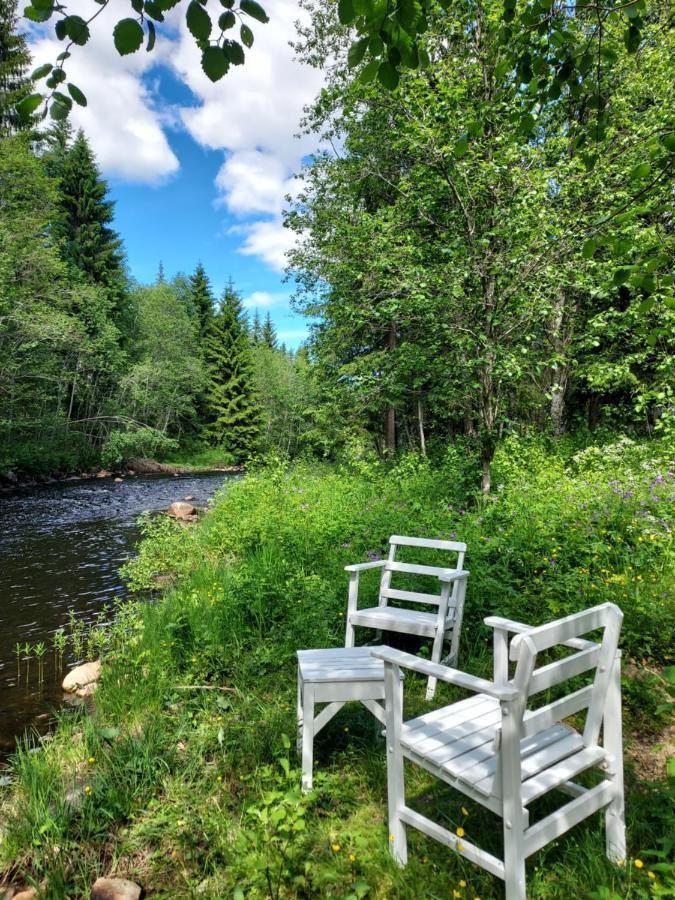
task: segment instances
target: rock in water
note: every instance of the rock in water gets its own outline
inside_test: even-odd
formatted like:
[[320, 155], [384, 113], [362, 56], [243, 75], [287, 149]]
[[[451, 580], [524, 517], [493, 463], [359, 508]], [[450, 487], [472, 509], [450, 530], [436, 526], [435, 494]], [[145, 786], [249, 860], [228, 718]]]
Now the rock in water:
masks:
[[124, 479], [120, 477], [116, 477], [114, 480], [114, 483], [123, 483]]
[[92, 887], [91, 900], [139, 900], [141, 893], [141, 887], [134, 882], [127, 879], [119, 878], [98, 878]]
[[168, 515], [177, 519], [184, 519], [194, 515], [197, 513], [196, 508], [190, 503], [182, 501], [178, 501], [173, 503], [172, 503], [167, 512]]
[[92, 683], [97, 682], [100, 677], [101, 664], [98, 659], [97, 661], [86, 663], [77, 667], [69, 672], [65, 677], [62, 683], [63, 690], [70, 693], [77, 691]]

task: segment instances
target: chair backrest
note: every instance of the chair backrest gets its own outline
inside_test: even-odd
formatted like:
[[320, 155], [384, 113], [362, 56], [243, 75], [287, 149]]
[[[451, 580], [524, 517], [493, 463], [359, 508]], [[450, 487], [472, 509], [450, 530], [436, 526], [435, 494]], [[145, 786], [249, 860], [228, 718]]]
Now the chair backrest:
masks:
[[[428, 604], [439, 607], [444, 583], [436, 581], [438, 593], [435, 593], [392, 587], [392, 577], [398, 573], [410, 576], [432, 576], [436, 578], [441, 574], [450, 570], [462, 570], [466, 551], [466, 544], [447, 540], [422, 538], [393, 535], [389, 541], [390, 547], [387, 561], [383, 569], [380, 584], [379, 601], [380, 605], [387, 605], [389, 600], [394, 600], [419, 604]], [[431, 550], [449, 551], [456, 555], [452, 565], [438, 566], [396, 561], [396, 552], [399, 547], [421, 548]], [[457, 592], [453, 589], [450, 595], [446, 618], [453, 618]]]
[[[606, 603], [518, 634], [511, 640], [509, 656], [518, 663], [511, 683], [521, 691], [522, 703], [516, 712], [521, 718], [521, 738], [527, 738], [574, 714], [587, 710], [583, 739], [584, 746], [597, 745], [608, 691], [617, 654], [618, 641], [623, 614], [615, 604]], [[531, 699], [542, 692], [563, 685], [569, 692], [562, 690], [555, 700], [537, 708], [531, 705]], [[537, 656], [555, 647], [571, 649], [572, 653], [537, 667]], [[593, 673], [590, 682], [581, 688], [564, 684], [585, 673]], [[581, 636], [602, 630], [600, 641], [586, 640]]]

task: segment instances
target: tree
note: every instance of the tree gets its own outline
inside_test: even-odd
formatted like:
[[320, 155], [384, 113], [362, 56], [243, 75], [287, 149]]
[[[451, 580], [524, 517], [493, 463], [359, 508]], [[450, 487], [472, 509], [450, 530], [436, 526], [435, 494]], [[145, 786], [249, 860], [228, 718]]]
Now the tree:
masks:
[[23, 117], [16, 111], [17, 104], [29, 94], [30, 84], [27, 75], [27, 71], [30, 64], [30, 57], [24, 36], [16, 33], [17, 21], [17, 0], [0, 0], [0, 138], [31, 127], [34, 122], [30, 116]]
[[189, 279], [189, 287], [190, 297], [199, 322], [199, 332], [202, 339], [206, 336], [213, 313], [214, 307], [214, 298], [210, 282], [201, 261]]
[[260, 433], [259, 404], [255, 390], [252, 359], [247, 327], [240, 297], [231, 282], [225, 289], [219, 310], [212, 318], [204, 344], [204, 350], [209, 380], [206, 397], [207, 413], [205, 432], [208, 441], [213, 445], [222, 447], [231, 453], [237, 461], [245, 460], [256, 451]]
[[57, 170], [59, 181], [59, 211], [52, 228], [54, 238], [59, 242], [65, 260], [88, 281], [104, 288], [111, 301], [113, 317], [119, 322], [125, 316], [126, 278], [121, 240], [111, 226], [114, 216], [114, 203], [107, 199], [107, 183], [102, 179], [93, 154], [84, 134], [81, 130], [63, 156], [61, 165]]
[[262, 327], [260, 319], [260, 315], [258, 309], [255, 309], [252, 324], [250, 330], [250, 336], [251, 344], [254, 348], [262, 341]]
[[272, 322], [269, 310], [266, 315], [265, 320], [262, 326], [261, 335], [261, 340], [264, 345], [273, 350], [277, 348], [277, 340], [276, 331]]

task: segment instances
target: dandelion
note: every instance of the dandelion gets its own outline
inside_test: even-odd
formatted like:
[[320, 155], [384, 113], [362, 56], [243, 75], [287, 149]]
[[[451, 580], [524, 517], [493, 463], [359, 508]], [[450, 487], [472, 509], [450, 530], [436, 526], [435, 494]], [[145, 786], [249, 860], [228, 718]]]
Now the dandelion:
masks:
[[645, 866], [642, 860], [638, 858], [634, 859], [634, 864], [636, 868], [641, 869]]
[[86, 785], [84, 789], [84, 793], [88, 796], [91, 795], [92, 791], [92, 787], [90, 785]]
[[461, 893], [457, 890], [453, 890], [453, 897], [457, 898], [461, 897]]
[[647, 873], [649, 879], [655, 880], [656, 878], [656, 876], [654, 872], [650, 870]]
[[217, 781], [220, 782], [222, 782], [222, 775], [218, 775], [217, 777]]
[[335, 853], [339, 852], [341, 848], [339, 843], [334, 843], [330, 845], [332, 849]]
[[456, 833], [458, 837], [462, 838], [465, 834], [465, 831], [461, 826], [456, 829]]
[[95, 761], [96, 761], [94, 756], [90, 756], [88, 759], [88, 763], [91, 765], [95, 763]]
[[350, 853], [348, 857], [349, 861], [353, 863], [356, 861], [356, 857], [354, 853]]
[[459, 885], [461, 888], [465, 888], [467, 885], [466, 881], [462, 879], [461, 881], [460, 879]]
[[461, 853], [462, 852], [464, 851], [464, 845], [460, 842], [458, 842], [457, 847], [457, 851]]

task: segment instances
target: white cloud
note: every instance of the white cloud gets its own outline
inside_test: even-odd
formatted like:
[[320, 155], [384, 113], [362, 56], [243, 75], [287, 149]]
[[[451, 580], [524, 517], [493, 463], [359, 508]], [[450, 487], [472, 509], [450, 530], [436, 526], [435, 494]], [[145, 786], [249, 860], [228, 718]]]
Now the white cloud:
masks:
[[[120, 10], [111, 3], [91, 26], [91, 37], [86, 47], [74, 49], [66, 65], [67, 77], [82, 88], [87, 96], [88, 106], [84, 108], [75, 105], [70, 118], [74, 127], [84, 129], [105, 174], [118, 176], [129, 180], [156, 183], [177, 171], [179, 163], [169, 144], [162, 128], [162, 116], [156, 107], [154, 99], [141, 81], [141, 76], [153, 62], [153, 54], [141, 52], [121, 58], [113, 46], [112, 29]], [[31, 51], [36, 66], [46, 62], [53, 62], [64, 46], [48, 30], [47, 37], [37, 35], [31, 42]], [[71, 13], [91, 14], [91, 3], [75, 0], [68, 7]]]
[[247, 308], [269, 308], [279, 303], [287, 300], [286, 294], [279, 294], [262, 291], [254, 291], [244, 299], [243, 306]]

